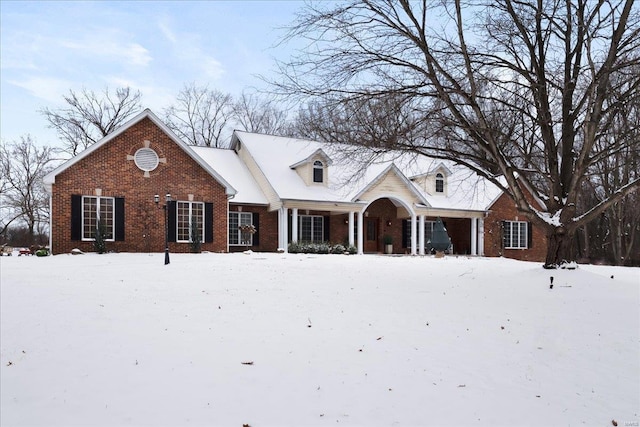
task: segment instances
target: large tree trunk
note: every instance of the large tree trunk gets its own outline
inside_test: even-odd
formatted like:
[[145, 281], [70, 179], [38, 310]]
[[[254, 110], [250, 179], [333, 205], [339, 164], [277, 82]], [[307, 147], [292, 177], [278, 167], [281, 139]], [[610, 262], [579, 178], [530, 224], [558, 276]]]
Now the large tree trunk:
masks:
[[575, 261], [575, 255], [573, 249], [574, 230], [569, 231], [564, 227], [555, 227], [548, 232], [547, 237], [547, 253], [544, 268], [550, 269], [557, 268], [564, 263]]

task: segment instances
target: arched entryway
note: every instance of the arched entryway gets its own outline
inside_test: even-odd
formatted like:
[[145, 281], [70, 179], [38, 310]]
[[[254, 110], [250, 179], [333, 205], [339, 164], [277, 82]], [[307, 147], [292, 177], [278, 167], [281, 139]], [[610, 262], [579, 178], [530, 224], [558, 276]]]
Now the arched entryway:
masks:
[[391, 253], [400, 254], [411, 253], [411, 247], [407, 249], [402, 245], [404, 234], [406, 231], [403, 227], [403, 219], [415, 217], [415, 214], [408, 203], [396, 197], [381, 197], [369, 202], [363, 210], [362, 237], [363, 253], [384, 253], [389, 249]]

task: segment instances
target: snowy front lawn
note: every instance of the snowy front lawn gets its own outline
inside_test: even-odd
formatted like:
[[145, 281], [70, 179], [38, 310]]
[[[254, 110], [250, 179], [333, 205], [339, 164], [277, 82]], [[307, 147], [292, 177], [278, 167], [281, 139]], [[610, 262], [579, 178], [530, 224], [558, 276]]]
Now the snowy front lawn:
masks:
[[577, 271], [547, 271], [538, 264], [503, 259], [265, 254], [171, 254], [171, 264], [163, 266], [163, 254], [62, 255], [51, 257], [4, 257], [0, 258], [1, 425], [79, 426], [162, 425], [282, 426], [557, 425], [639, 425], [640, 415], [640, 269], [582, 265]]

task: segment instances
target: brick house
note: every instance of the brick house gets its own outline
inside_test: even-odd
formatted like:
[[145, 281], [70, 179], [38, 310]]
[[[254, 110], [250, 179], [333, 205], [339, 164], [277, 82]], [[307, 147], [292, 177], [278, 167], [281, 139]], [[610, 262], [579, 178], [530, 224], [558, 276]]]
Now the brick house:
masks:
[[[436, 218], [440, 217], [446, 225], [451, 241], [450, 253], [509, 257], [530, 260], [544, 260], [544, 236], [516, 213], [514, 204], [494, 186], [464, 168], [446, 162], [423, 158], [395, 157], [362, 167], [349, 155], [346, 147], [312, 141], [235, 131], [229, 149], [190, 146], [181, 141], [151, 110], [145, 110], [117, 130], [49, 173], [44, 180], [50, 196], [51, 213], [50, 228], [52, 254], [67, 253], [74, 248], [92, 252], [98, 223], [103, 228], [108, 250], [123, 252], [158, 252], [164, 249], [166, 208], [170, 252], [190, 252], [192, 240], [201, 240], [203, 251], [230, 252], [251, 248], [256, 251], [286, 251], [289, 243], [295, 241], [329, 241], [357, 246], [358, 253], [382, 252], [385, 238], [393, 241], [393, 254], [425, 254], [430, 252], [430, 237]], [[243, 234], [238, 227], [247, 224], [255, 226], [255, 235]]]

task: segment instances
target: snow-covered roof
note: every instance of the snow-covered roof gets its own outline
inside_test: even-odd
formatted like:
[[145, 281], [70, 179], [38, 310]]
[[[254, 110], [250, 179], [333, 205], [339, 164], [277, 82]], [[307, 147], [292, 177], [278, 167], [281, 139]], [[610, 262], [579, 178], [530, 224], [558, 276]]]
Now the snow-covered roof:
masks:
[[[388, 153], [381, 155], [359, 149], [356, 155], [354, 147], [338, 144], [330, 144], [302, 139], [235, 131], [233, 140], [234, 148], [239, 142], [248, 151], [280, 199], [328, 201], [341, 202], [354, 202], [388, 172], [395, 171], [408, 188], [424, 206], [443, 209], [484, 211], [500, 193], [499, 189], [488, 181], [478, 176], [467, 168], [443, 160], [398, 153]], [[327, 185], [307, 185], [301, 177], [290, 166], [299, 163], [301, 159], [309, 159], [320, 151], [324, 152], [332, 161], [327, 173]], [[430, 195], [423, 187], [408, 178], [425, 176], [439, 170], [446, 170], [447, 195]]]
[[215, 170], [229, 182], [238, 192], [231, 201], [236, 203], [259, 204], [268, 204], [267, 199], [246, 166], [240, 159], [234, 150], [196, 146], [192, 148], [209, 166]]

